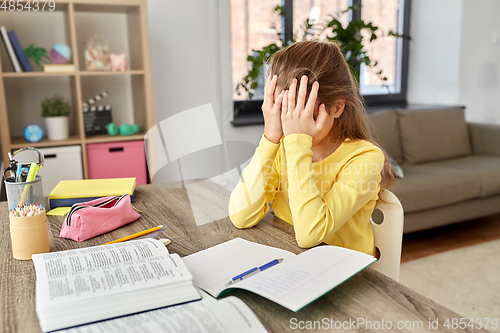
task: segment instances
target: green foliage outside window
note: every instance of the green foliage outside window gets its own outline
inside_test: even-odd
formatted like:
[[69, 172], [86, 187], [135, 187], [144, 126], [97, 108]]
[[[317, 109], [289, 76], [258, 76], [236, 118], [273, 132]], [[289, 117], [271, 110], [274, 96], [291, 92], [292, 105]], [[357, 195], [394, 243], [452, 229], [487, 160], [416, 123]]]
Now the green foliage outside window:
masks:
[[[366, 22], [362, 20], [352, 20], [344, 27], [340, 21], [340, 19], [343, 15], [347, 15], [350, 10], [362, 8], [360, 6], [352, 6], [340, 12], [336, 16], [330, 15], [330, 21], [323, 25], [314, 23], [307, 19], [302, 28], [303, 32], [299, 40], [320, 40], [319, 36], [326, 32], [326, 39], [340, 44], [341, 50], [355, 78], [359, 83], [361, 63], [376, 71], [375, 72], [382, 83], [389, 91], [389, 87], [384, 83], [388, 80], [377, 67], [378, 63], [370, 58], [366, 49], [362, 42], [366, 37], [370, 43], [383, 36], [377, 34], [378, 27], [374, 26], [371, 22]], [[250, 69], [248, 73], [236, 87], [238, 95], [245, 94], [251, 99], [253, 96], [253, 90], [258, 87], [258, 78], [263, 69], [264, 63], [268, 62], [272, 55], [291, 43], [298, 41], [295, 36], [300, 35], [294, 32], [294, 38], [286, 45], [273, 43], [263, 47], [261, 50], [253, 50], [255, 54], [247, 56], [247, 59], [250, 63]], [[284, 6], [276, 6], [274, 9], [275, 13], [281, 17], [285, 16]], [[398, 34], [390, 30], [387, 35], [400, 38], [410, 39], [410, 36]], [[272, 27], [276, 30], [279, 41], [282, 41], [282, 34], [277, 27]]]

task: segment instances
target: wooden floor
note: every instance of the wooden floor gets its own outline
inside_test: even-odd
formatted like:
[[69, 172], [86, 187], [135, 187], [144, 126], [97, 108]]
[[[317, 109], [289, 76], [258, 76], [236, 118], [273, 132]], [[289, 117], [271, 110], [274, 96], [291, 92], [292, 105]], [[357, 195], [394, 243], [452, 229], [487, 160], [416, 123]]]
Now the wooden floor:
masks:
[[402, 262], [408, 261], [457, 248], [463, 247], [499, 239], [500, 239], [500, 214], [489, 217], [433, 229], [409, 234], [403, 236], [402, 258]]

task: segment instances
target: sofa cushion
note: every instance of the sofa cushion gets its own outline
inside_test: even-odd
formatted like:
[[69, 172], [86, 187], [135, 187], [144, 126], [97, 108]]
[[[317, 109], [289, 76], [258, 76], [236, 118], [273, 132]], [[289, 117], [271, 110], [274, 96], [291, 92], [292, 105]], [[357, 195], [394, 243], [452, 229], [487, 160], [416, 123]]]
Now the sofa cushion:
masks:
[[402, 204], [405, 213], [409, 213], [460, 202], [479, 197], [481, 190], [481, 183], [476, 175], [466, 170], [446, 168], [438, 166], [431, 166], [427, 164], [422, 164], [418, 165], [407, 165], [403, 166], [405, 178], [397, 182], [390, 190], [398, 197]]
[[469, 132], [471, 140], [472, 148], [474, 154], [487, 155], [493, 155], [500, 156], [500, 125], [490, 124], [468, 123]]
[[471, 155], [471, 149], [467, 126], [464, 114], [464, 109], [460, 107], [425, 110], [398, 110], [398, 120], [402, 146], [405, 162], [412, 164], [441, 160], [457, 157]]
[[445, 170], [457, 170], [466, 172], [473, 175], [477, 176], [480, 183], [480, 197], [485, 197], [500, 194], [500, 156], [473, 155], [466, 157], [447, 161], [435, 162], [428, 164], [427, 165]]
[[401, 163], [403, 162], [402, 148], [401, 147], [398, 127], [396, 110], [388, 110], [369, 114], [367, 117], [368, 124], [374, 139], [396, 162]]

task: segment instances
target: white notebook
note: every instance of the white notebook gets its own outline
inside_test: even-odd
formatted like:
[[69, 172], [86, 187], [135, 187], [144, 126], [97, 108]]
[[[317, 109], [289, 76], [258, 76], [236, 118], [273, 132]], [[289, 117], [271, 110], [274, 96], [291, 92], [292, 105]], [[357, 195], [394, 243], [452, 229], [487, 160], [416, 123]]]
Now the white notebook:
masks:
[[[226, 242], [183, 258], [184, 262], [193, 276], [193, 283], [216, 298], [235, 288], [248, 290], [277, 303], [293, 311], [299, 310], [334, 288], [377, 260], [373, 256], [346, 248], [326, 245], [313, 248], [297, 255], [285, 250], [263, 245], [238, 238]], [[284, 259], [281, 263], [233, 284], [229, 286], [226, 285], [234, 277], [253, 268], [258, 267], [278, 258]]]

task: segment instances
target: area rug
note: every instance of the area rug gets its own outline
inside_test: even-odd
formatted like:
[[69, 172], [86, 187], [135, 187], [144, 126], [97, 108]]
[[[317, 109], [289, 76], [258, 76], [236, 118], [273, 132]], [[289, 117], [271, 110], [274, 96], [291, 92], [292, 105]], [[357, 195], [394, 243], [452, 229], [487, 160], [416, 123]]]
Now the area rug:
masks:
[[[417, 259], [401, 264], [400, 277], [399, 282], [442, 305], [467, 318], [477, 320], [477, 318], [495, 318], [500, 322], [500, 240], [488, 242], [449, 251]], [[486, 329], [492, 332], [500, 332], [500, 323], [495, 330], [492, 326], [492, 321]]]

